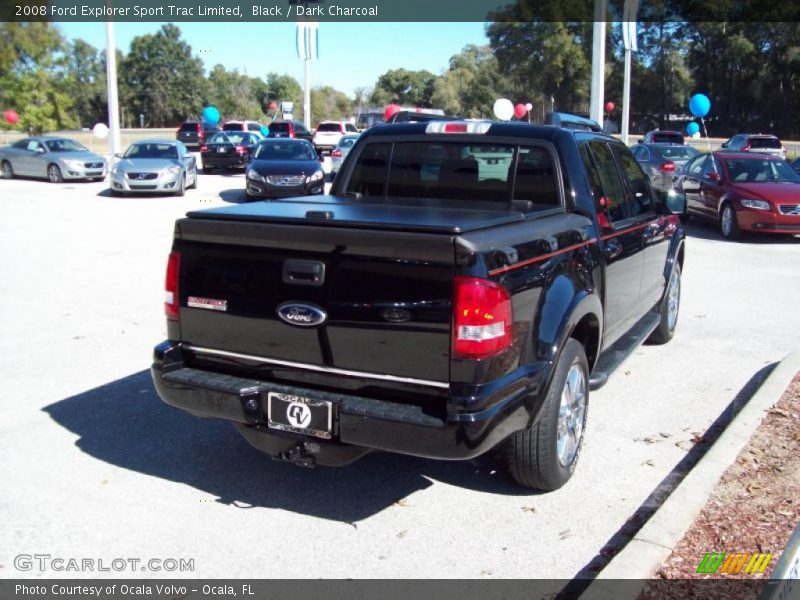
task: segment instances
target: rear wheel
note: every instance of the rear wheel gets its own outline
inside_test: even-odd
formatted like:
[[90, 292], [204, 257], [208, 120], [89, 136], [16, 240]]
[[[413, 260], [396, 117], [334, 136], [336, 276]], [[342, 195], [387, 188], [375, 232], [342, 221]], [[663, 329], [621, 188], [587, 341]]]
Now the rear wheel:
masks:
[[720, 217], [720, 229], [723, 236], [729, 240], [737, 240], [741, 238], [741, 231], [738, 224], [736, 213], [733, 207], [730, 203], [726, 203], [723, 207], [723, 211]]
[[2, 174], [2, 178], [7, 179], [12, 179], [14, 176], [13, 169], [11, 165], [8, 161], [3, 161], [0, 167], [0, 174]]
[[213, 171], [212, 167], [208, 167], [204, 166], [202, 168], [204, 174], [209, 174]]
[[648, 343], [655, 344], [663, 344], [668, 342], [673, 338], [678, 319], [680, 304], [681, 278], [681, 270], [679, 264], [675, 264], [670, 279], [666, 292], [660, 303], [658, 311], [661, 318], [659, 325], [651, 334], [647, 340]]
[[508, 470], [513, 480], [522, 486], [547, 491], [558, 489], [568, 481], [575, 470], [582, 447], [589, 398], [588, 379], [589, 373], [588, 362], [583, 346], [571, 337], [566, 343], [556, 366], [554, 375], [547, 392], [538, 422], [526, 429], [516, 433], [504, 442]]
[[56, 164], [51, 164], [48, 168], [48, 178], [50, 182], [55, 183], [59, 183], [63, 182], [63, 175], [60, 168]]

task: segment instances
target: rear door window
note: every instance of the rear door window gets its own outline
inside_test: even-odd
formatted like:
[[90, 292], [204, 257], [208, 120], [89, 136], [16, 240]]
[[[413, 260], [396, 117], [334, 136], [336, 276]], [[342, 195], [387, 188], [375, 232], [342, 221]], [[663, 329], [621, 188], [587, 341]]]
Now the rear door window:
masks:
[[606, 199], [607, 215], [612, 223], [621, 221], [629, 217], [624, 187], [611, 151], [606, 142], [594, 141], [588, 143], [596, 170], [600, 187], [594, 191], [598, 199], [602, 196]]
[[649, 180], [638, 163], [633, 157], [627, 147], [621, 144], [611, 144], [612, 151], [620, 167], [626, 186], [626, 201], [628, 205], [628, 217], [634, 217], [648, 213], [653, 212], [653, 202]]

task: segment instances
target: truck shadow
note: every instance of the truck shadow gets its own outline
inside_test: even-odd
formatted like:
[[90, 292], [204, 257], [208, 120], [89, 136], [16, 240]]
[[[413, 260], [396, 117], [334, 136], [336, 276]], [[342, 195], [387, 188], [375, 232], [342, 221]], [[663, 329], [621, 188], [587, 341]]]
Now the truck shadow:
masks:
[[381, 511], [413, 493], [431, 486], [436, 481], [489, 493], [530, 496], [533, 492], [516, 487], [486, 461], [442, 462], [382, 453], [370, 454], [346, 467], [306, 469], [275, 461], [250, 446], [229, 423], [194, 417], [164, 404], [156, 395], [149, 372], [145, 370], [54, 403], [42, 409], [57, 423], [79, 437], [75, 446], [90, 456], [123, 468], [191, 486], [204, 494], [215, 496], [217, 502], [240, 508], [274, 508], [352, 524]]

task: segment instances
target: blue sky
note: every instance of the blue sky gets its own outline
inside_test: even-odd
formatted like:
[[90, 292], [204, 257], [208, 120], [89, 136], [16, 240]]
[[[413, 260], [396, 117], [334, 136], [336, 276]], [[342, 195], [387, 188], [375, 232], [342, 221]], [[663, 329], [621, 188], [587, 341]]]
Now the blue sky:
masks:
[[[448, 67], [450, 57], [469, 44], [488, 44], [483, 23], [419, 23], [321, 23], [319, 27], [319, 60], [312, 62], [312, 86], [330, 85], [348, 94], [358, 87], [372, 87], [380, 74], [390, 69], [401, 68], [412, 70], [426, 69], [437, 75]], [[295, 23], [175, 23], [182, 30], [182, 36], [192, 47], [194, 53], [201, 58], [207, 71], [216, 64], [221, 64], [228, 70], [236, 69], [249, 75], [263, 77], [267, 72], [287, 73], [303, 84], [303, 67], [295, 48]], [[105, 49], [105, 22], [81, 23], [56, 23], [69, 40], [81, 38], [99, 49]], [[116, 46], [126, 53], [133, 37], [156, 32], [162, 23], [119, 23], [115, 24]]]

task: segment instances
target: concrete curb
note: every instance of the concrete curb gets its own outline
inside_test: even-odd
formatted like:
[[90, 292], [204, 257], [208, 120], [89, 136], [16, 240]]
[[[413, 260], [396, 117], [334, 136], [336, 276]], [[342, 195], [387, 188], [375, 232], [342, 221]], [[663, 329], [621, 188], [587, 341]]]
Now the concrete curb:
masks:
[[631, 541], [613, 558], [581, 596], [584, 600], [617, 599], [622, 598], [618, 579], [638, 579], [642, 583], [630, 597], [635, 598], [644, 582], [653, 576], [657, 569], [669, 555], [704, 507], [713, 489], [727, 468], [733, 463], [740, 451], [744, 448], [770, 408], [775, 405], [800, 369], [800, 350], [784, 358], [772, 372], [708, 451]]

